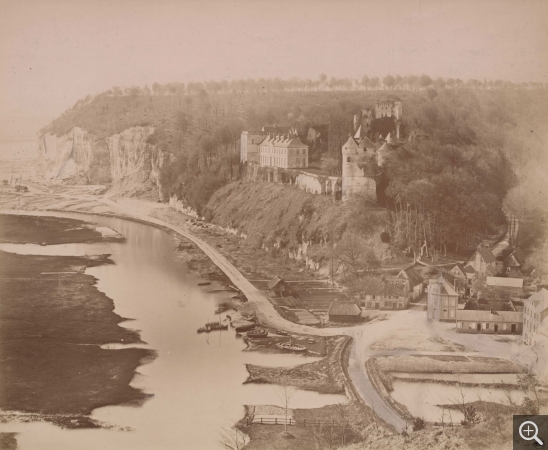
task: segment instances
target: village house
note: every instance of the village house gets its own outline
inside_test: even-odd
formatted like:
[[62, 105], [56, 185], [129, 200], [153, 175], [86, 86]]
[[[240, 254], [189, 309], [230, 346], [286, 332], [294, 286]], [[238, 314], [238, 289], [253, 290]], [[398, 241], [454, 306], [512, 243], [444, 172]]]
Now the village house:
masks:
[[451, 284], [446, 281], [442, 275], [438, 279], [431, 279], [427, 288], [427, 316], [428, 320], [441, 321], [455, 321], [456, 317], [456, 313], [458, 306], [458, 294], [451, 285]]
[[503, 263], [505, 268], [506, 273], [509, 274], [513, 272], [519, 273], [524, 265], [526, 257], [523, 251], [518, 247], [517, 247], [505, 258]]
[[523, 312], [511, 311], [475, 310], [457, 310], [456, 315], [457, 332], [462, 333], [502, 334], [521, 334], [523, 327]]
[[534, 344], [537, 338], [537, 334], [545, 319], [548, 314], [548, 290], [542, 288], [524, 301], [524, 323], [523, 340], [524, 344], [529, 345]]
[[469, 263], [477, 273], [482, 274], [480, 275], [494, 276], [499, 273], [502, 263], [498, 262], [496, 258], [492, 252], [487, 246], [483, 245], [479, 245], [474, 255], [469, 262]]
[[406, 279], [409, 283], [409, 301], [418, 299], [421, 295], [423, 291], [423, 278], [413, 267], [409, 267], [401, 270], [397, 277], [397, 278]]
[[473, 293], [472, 281], [474, 280], [476, 274], [474, 268], [470, 264], [466, 265], [462, 264], [457, 264], [449, 271], [453, 279], [452, 278], [453, 287], [460, 297], [468, 297], [474, 294]]
[[333, 322], [358, 322], [362, 320], [361, 313], [362, 312], [359, 306], [353, 302], [336, 302], [331, 303], [328, 312], [329, 320]]
[[375, 309], [388, 310], [405, 309], [409, 307], [410, 295], [410, 284], [407, 279], [395, 278], [386, 279], [384, 278], [370, 278], [365, 280], [361, 291], [362, 299], [362, 306], [367, 309]]

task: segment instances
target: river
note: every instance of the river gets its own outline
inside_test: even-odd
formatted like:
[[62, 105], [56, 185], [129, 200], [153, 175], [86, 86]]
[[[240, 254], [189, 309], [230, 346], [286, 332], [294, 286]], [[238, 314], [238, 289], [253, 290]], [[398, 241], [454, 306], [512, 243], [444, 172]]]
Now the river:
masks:
[[[40, 214], [81, 219], [112, 228], [128, 238], [126, 243], [75, 244], [46, 246], [1, 244], [0, 249], [13, 252], [35, 254], [76, 255], [109, 253], [116, 264], [88, 268], [85, 272], [98, 278], [97, 288], [113, 299], [116, 313], [133, 320], [122, 323], [126, 327], [139, 330], [146, 347], [156, 350], [159, 356], [152, 362], [139, 367], [132, 384], [154, 395], [141, 406], [110, 406], [93, 410], [92, 418], [114, 426], [109, 429], [66, 430], [47, 423], [0, 423], [0, 432], [18, 432], [19, 449], [93, 450], [148, 449], [219, 449], [219, 436], [223, 428], [228, 429], [244, 415], [243, 405], [265, 404], [282, 405], [276, 386], [243, 384], [247, 377], [246, 364], [274, 366], [290, 366], [318, 360], [300, 355], [275, 355], [243, 351], [246, 344], [231, 330], [208, 335], [195, 333], [206, 321], [213, 320], [217, 303], [225, 300], [228, 294], [206, 292], [218, 286], [199, 287], [200, 278], [174, 257], [175, 240], [171, 235], [154, 227], [116, 218], [56, 212]], [[340, 395], [324, 395], [309, 391], [295, 390], [290, 403], [290, 408], [310, 408], [345, 402], [346, 398]]]

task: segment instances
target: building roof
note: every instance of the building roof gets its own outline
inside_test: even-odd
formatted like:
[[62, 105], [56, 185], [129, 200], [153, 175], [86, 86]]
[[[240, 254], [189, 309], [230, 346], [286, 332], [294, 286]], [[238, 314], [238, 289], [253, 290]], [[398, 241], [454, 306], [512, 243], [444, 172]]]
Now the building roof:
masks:
[[423, 279], [421, 275], [413, 268], [409, 267], [401, 270], [397, 277], [400, 278], [404, 278], [408, 280], [409, 280], [410, 285], [412, 288], [418, 285], [423, 283]]
[[451, 273], [454, 274], [455, 274], [456, 271], [460, 276], [462, 278], [466, 277], [463, 264], [457, 264], [451, 269]]
[[486, 282], [487, 286], [502, 287], [523, 288], [523, 278], [512, 278], [496, 277], [488, 276]]
[[278, 148], [300, 148], [304, 147], [308, 148], [308, 146], [302, 142], [298, 136], [280, 135], [276, 135], [268, 134], [260, 144], [262, 146], [270, 146]]
[[477, 251], [480, 253], [481, 257], [486, 263], [490, 263], [496, 260], [496, 259], [491, 250], [488, 248], [484, 246], [480, 246]]
[[357, 316], [361, 315], [361, 310], [355, 303], [351, 302], [333, 302], [330, 306], [328, 312], [329, 315], [342, 316]]
[[451, 296], [457, 296], [458, 298], [458, 294], [451, 285], [444, 277], [447, 274], [445, 274], [441, 276], [436, 280], [436, 283], [441, 284], [442, 284], [441, 294], [443, 294]]
[[277, 286], [285, 283], [284, 280], [277, 276], [275, 276], [268, 284], [268, 288], [271, 290]]
[[544, 288], [534, 293], [529, 298], [524, 301], [524, 305], [527, 304], [533, 304], [536, 310], [542, 312], [548, 308], [548, 290]]
[[496, 270], [491, 266], [487, 266], [485, 270], [485, 274], [488, 276], [494, 277], [496, 274]]
[[400, 278], [391, 278], [387, 279], [383, 278], [368, 278], [362, 286], [362, 290], [363, 294], [368, 295], [390, 296], [399, 297], [405, 297], [408, 292], [408, 280]]
[[365, 295], [384, 295], [384, 288], [383, 279], [379, 278], [368, 278], [363, 285], [362, 290]]
[[348, 140], [346, 142], [343, 146], [343, 147], [352, 148], [358, 148], [358, 146], [355, 140], [352, 136], [349, 136]]
[[523, 320], [523, 312], [507, 311], [472, 310], [464, 310], [457, 309], [456, 318], [457, 321], [491, 322], [508, 323], [521, 323]]
[[364, 137], [360, 142], [358, 146], [360, 148], [371, 149], [376, 150], [377, 147], [375, 145], [368, 137]]
[[518, 247], [516, 247], [512, 253], [513, 256], [522, 264], [525, 262], [526, 256], [524, 252]]
[[521, 263], [519, 261], [514, 255], [515, 254], [510, 254], [504, 261], [504, 265], [507, 267], [521, 267]]
[[475, 270], [473, 266], [469, 264], [465, 266], [463, 270], [465, 273], [474, 274], [475, 274]]

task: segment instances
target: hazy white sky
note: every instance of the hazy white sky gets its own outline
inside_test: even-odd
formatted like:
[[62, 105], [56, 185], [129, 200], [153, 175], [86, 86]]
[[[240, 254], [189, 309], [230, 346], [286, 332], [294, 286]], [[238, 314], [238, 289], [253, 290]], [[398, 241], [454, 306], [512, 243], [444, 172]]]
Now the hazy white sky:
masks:
[[321, 73], [337, 76], [359, 77], [363, 75], [410, 74], [467, 78], [499, 78], [515, 81], [548, 81], [548, 0], [334, 0], [163, 0], [0, 0], [0, 136], [32, 137], [36, 131], [80, 98], [106, 90], [113, 86], [144, 85], [159, 82], [258, 77], [316, 77]]

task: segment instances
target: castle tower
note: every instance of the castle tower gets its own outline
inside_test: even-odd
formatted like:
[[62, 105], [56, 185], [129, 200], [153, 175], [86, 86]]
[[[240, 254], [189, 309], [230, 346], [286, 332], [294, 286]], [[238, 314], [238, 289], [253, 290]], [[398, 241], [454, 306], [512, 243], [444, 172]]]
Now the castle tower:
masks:
[[366, 153], [364, 146], [360, 146], [354, 137], [349, 136], [348, 140], [342, 147], [342, 201], [348, 201], [352, 195], [356, 193], [365, 193], [367, 197], [374, 201], [376, 200], [376, 184], [375, 180], [366, 176], [363, 164], [365, 163]]

